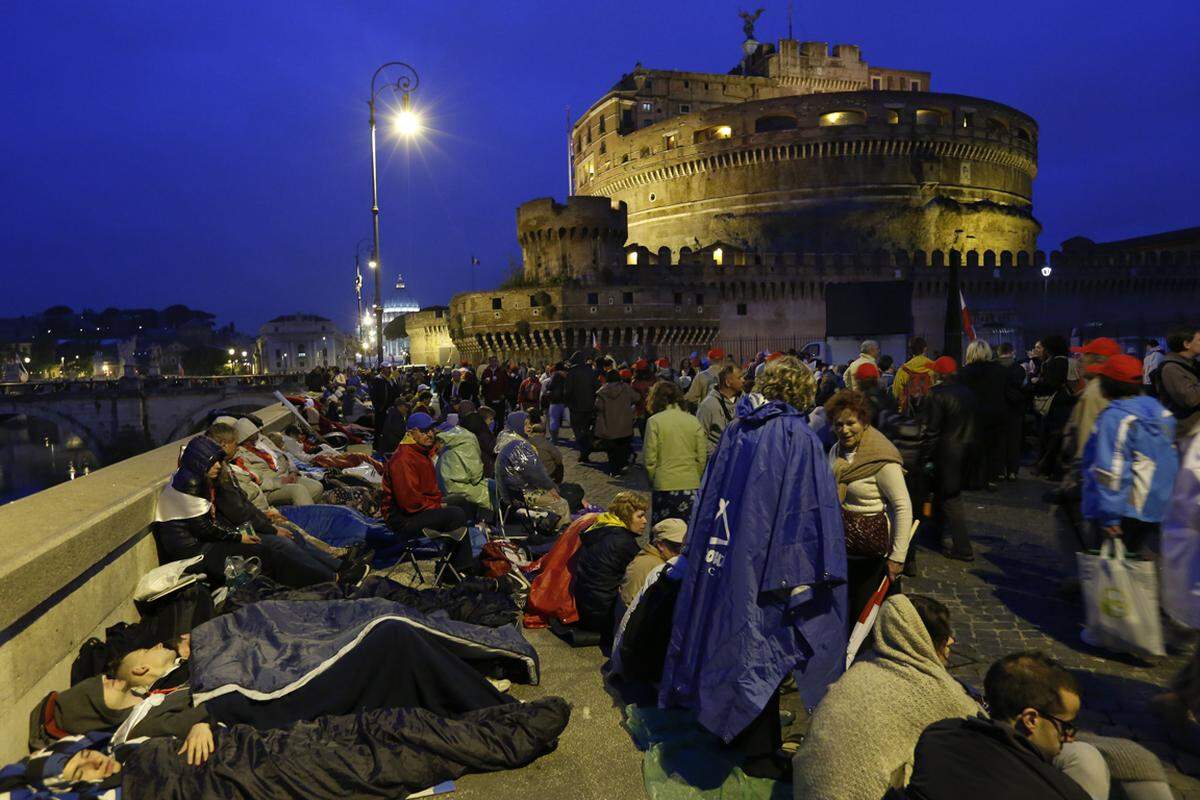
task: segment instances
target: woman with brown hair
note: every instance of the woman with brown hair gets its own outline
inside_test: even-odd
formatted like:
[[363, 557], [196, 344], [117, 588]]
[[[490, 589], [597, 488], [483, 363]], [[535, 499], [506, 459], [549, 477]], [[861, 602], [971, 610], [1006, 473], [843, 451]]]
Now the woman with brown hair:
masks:
[[575, 578], [572, 588], [582, 628], [600, 633], [605, 641], [610, 642], [615, 622], [614, 613], [619, 590], [629, 564], [639, 552], [638, 538], [646, 529], [648, 504], [642, 495], [631, 491], [623, 491], [616, 494], [607, 511], [598, 516], [591, 526], [580, 534], [580, 548], [575, 558]]
[[842, 390], [835, 394], [825, 405], [827, 417], [838, 438], [830, 456], [841, 504], [847, 551], [848, 626], [852, 628], [859, 614], [887, 575], [893, 581], [889, 593], [896, 592], [912, 534], [912, 507], [905, 483], [900, 453], [886, 437], [870, 424], [872, 409], [864, 394], [854, 390]]
[[643, 450], [644, 463], [652, 488], [650, 525], [668, 518], [690, 519], [693, 502], [707, 461], [707, 441], [701, 425], [696, 417], [681, 409], [682, 393], [673, 381], [659, 380], [650, 389], [647, 401], [647, 409], [650, 416], [647, 422]]

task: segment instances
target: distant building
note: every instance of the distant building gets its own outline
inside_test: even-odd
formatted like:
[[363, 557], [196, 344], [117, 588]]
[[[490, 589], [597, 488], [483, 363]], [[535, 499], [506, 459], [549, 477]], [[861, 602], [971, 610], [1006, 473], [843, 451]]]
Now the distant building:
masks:
[[352, 365], [353, 339], [341, 332], [330, 319], [316, 315], [299, 313], [276, 317], [261, 327], [257, 347], [261, 371], [265, 373], [277, 373], [306, 371], [318, 366], [336, 366], [344, 368]]

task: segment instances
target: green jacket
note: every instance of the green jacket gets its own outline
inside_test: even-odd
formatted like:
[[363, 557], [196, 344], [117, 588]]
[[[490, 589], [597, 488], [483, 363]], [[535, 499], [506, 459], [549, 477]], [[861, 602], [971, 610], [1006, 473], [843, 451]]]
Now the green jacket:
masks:
[[482, 509], [491, 509], [492, 505], [487, 481], [485, 476], [478, 438], [471, 431], [455, 426], [437, 434], [437, 439], [442, 448], [437, 460], [437, 473], [444, 493], [462, 495]]
[[657, 491], [672, 491], [698, 489], [707, 460], [707, 442], [703, 429], [696, 418], [677, 407], [673, 406], [650, 417], [647, 422], [643, 452], [645, 466], [653, 489]]

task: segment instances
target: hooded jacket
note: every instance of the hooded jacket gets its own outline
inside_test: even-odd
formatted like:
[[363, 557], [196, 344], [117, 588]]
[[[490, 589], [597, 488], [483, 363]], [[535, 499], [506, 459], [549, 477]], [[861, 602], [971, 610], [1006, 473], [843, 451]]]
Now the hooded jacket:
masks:
[[1176, 353], [1170, 353], [1162, 358], [1161, 364], [1157, 369], [1159, 388], [1159, 396], [1163, 403], [1178, 419], [1177, 436], [1182, 439], [1190, 435], [1200, 427], [1200, 377], [1197, 373], [1196, 362]]
[[599, 516], [593, 524], [580, 534], [580, 549], [576, 557], [573, 590], [576, 606], [581, 619], [597, 630], [603, 626], [614, 627], [617, 620], [613, 619], [615, 603], [628, 566], [639, 552], [638, 537], [614, 514], [606, 512]]
[[759, 714], [787, 674], [794, 670], [803, 703], [814, 706], [844, 668], [846, 644], [846, 552], [836, 484], [820, 443], [798, 410], [774, 400], [731, 422], [707, 467], [693, 513], [685, 551], [686, 565], [663, 674], [659, 706], [692, 708], [704, 727], [728, 742]]
[[496, 460], [495, 475], [502, 497], [506, 500], [514, 499], [523, 492], [529, 490], [549, 490], [557, 488], [542, 464], [535, 448], [522, 436], [508, 428], [500, 433], [495, 446], [497, 455]]
[[809, 732], [793, 760], [795, 797], [807, 800], [879, 800], [890, 786], [903, 786], [911, 772], [914, 747], [927, 725], [952, 717], [965, 718], [981, 713], [980, 707], [946, 669], [938, 657], [929, 634], [909, 598], [897, 594], [883, 602], [873, 631], [874, 651], [854, 663], [831, 687], [812, 717]]
[[477, 506], [487, 509], [492, 505], [485, 475], [478, 439], [473, 433], [457, 425], [437, 434], [437, 438], [442, 447], [436, 463], [437, 474], [446, 493], [463, 495]]
[[411, 515], [427, 510], [442, 507], [442, 493], [438, 486], [437, 479], [429, 448], [419, 447], [410, 434], [405, 436], [388, 462], [382, 486], [383, 493], [382, 512], [385, 519], [394, 512]]
[[604, 384], [596, 393], [595, 405], [597, 413], [595, 424], [595, 437], [602, 439], [620, 439], [632, 437], [634, 430], [634, 408], [638, 401], [638, 395], [629, 384], [619, 379]]
[[1160, 522], [1165, 515], [1179, 464], [1179, 458], [1174, 445], [1175, 419], [1158, 401], [1147, 396], [1135, 396], [1114, 400], [1097, 417], [1093, 433], [1084, 450], [1082, 465], [1082, 509], [1084, 517], [1105, 526], [1117, 526], [1123, 516], [1147, 522]]
[[898, 368], [890, 390], [898, 401], [903, 397], [905, 385], [914, 374], [920, 372], [929, 376], [932, 382], [933, 371], [932, 367], [933, 361], [923, 354], [912, 357]]
[[214, 489], [206, 474], [213, 464], [224, 459], [224, 451], [216, 442], [204, 436], [197, 436], [188, 443], [180, 457], [180, 466], [160, 495], [157, 503], [154, 529], [157, 542], [163, 554], [171, 560], [190, 558], [200, 554], [205, 544], [211, 542], [240, 541], [240, 534], [216, 521], [213, 504]]

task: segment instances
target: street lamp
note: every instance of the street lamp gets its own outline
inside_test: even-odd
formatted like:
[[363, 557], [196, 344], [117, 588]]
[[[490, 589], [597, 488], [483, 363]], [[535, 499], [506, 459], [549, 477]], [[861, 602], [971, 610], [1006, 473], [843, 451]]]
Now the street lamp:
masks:
[[[357, 304], [357, 314], [360, 319], [363, 315], [362, 297], [363, 277], [361, 266], [363, 259], [363, 251], [364, 247], [369, 249], [372, 245], [372, 241], [371, 237], [364, 237], [356, 244], [355, 259], [355, 288]], [[362, 331], [361, 323], [356, 321], [356, 335], [361, 339]], [[368, 265], [373, 264], [373, 260], [368, 258]]]
[[1052, 272], [1051, 266], [1047, 264], [1042, 267], [1040, 271], [1043, 278], [1043, 291], [1042, 314], [1043, 319], [1046, 317], [1047, 311], [1048, 282]]
[[[372, 188], [372, 224], [373, 242], [370, 266], [374, 271], [375, 295], [374, 312], [377, 332], [376, 347], [377, 366], [383, 366], [383, 309], [381, 289], [379, 242], [380, 231], [379, 223], [378, 182], [376, 136], [376, 102], [379, 92], [387, 88], [401, 95], [401, 110], [395, 122], [395, 129], [403, 136], [410, 137], [416, 134], [420, 127], [419, 120], [410, 105], [410, 94], [416, 90], [419, 84], [419, 77], [414, 68], [403, 62], [393, 61], [381, 65], [372, 76], [370, 98], [368, 102], [371, 152]], [[389, 80], [381, 85], [377, 85], [382, 72], [391, 67], [400, 67], [400, 75], [394, 80]]]

